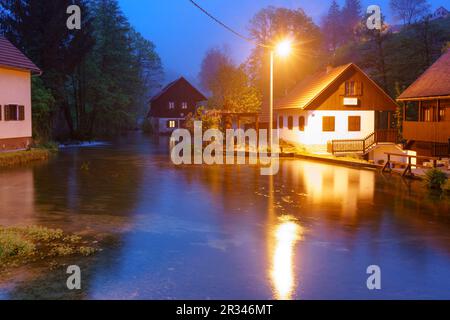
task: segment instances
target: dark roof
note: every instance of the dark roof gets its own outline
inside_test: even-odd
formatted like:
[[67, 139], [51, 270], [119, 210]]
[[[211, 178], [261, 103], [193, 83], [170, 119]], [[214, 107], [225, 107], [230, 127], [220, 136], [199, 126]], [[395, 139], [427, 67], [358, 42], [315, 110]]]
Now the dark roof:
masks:
[[406, 100], [416, 98], [422, 98], [444, 96], [450, 96], [450, 50], [449, 50], [443, 55], [410, 86], [399, 96], [398, 100]]
[[196, 88], [183, 77], [180, 77], [180, 78], [176, 80], [171, 82], [167, 85], [159, 92], [156, 95], [151, 98], [150, 103], [156, 100], [169, 90], [172, 87], [176, 84], [180, 82], [185, 82], [193, 88], [202, 98], [202, 100], [207, 100], [207, 98]]
[[0, 67], [12, 68], [13, 69], [27, 70], [37, 74], [43, 73], [39, 68], [8, 40], [2, 36], [0, 36]]

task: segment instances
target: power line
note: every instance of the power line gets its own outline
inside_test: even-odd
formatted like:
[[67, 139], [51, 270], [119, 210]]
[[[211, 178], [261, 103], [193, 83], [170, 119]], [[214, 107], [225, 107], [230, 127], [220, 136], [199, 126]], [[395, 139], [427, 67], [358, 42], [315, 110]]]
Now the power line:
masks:
[[266, 48], [270, 48], [271, 47], [257, 42], [256, 42], [252, 39], [240, 33], [227, 25], [211, 14], [205, 9], [203, 8], [193, 0], [189, 0], [192, 4], [200, 10], [210, 18], [223, 27], [235, 35], [244, 40], [255, 45]]

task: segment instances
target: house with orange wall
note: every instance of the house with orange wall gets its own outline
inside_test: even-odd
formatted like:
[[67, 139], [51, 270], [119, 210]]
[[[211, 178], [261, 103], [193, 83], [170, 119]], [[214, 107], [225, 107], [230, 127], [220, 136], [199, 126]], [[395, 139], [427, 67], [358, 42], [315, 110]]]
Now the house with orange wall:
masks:
[[4, 151], [24, 149], [28, 147], [32, 142], [32, 121], [31, 88], [31, 77], [42, 73], [40, 69], [18, 49], [9, 41], [4, 37], [0, 36], [0, 152]]

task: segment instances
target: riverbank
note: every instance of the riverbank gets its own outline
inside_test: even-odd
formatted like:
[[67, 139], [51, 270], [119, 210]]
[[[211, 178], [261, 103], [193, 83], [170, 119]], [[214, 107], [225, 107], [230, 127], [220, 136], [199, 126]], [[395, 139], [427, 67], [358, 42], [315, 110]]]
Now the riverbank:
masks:
[[0, 168], [5, 167], [10, 167], [19, 165], [23, 165], [31, 162], [48, 160], [52, 151], [48, 149], [39, 148], [21, 151], [6, 152], [0, 153]]

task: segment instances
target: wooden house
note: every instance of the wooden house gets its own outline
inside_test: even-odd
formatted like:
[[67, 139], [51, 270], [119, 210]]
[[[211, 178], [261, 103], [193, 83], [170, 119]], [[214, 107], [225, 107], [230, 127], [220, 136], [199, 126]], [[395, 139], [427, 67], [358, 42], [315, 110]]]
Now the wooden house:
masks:
[[419, 155], [443, 157], [449, 155], [450, 123], [450, 49], [409, 87], [399, 96], [398, 101], [402, 102], [404, 110], [403, 133], [404, 139], [408, 140], [407, 147], [417, 152]]
[[395, 122], [393, 116], [398, 107], [395, 101], [386, 93], [357, 66], [351, 63], [313, 74], [300, 83], [285, 97], [275, 102], [275, 115], [281, 139], [294, 144], [303, 146], [313, 152], [338, 154], [353, 153], [368, 155], [379, 143], [388, 143], [395, 144], [397, 140], [397, 130], [393, 129]]
[[170, 83], [151, 99], [150, 104], [150, 110], [148, 114], [148, 120], [151, 124], [154, 132], [160, 134], [172, 133], [174, 130], [183, 126], [183, 123], [188, 115], [195, 112], [199, 104], [208, 99], [205, 96], [184, 78], [182, 77]]

